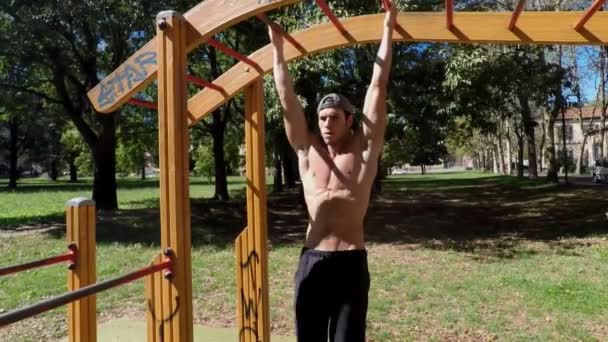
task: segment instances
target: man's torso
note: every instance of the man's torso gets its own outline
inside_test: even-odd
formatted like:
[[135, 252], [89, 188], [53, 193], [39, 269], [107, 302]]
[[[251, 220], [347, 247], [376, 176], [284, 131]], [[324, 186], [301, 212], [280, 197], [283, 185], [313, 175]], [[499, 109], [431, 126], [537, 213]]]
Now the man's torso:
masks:
[[324, 145], [315, 137], [310, 147], [308, 153], [299, 155], [299, 166], [309, 217], [306, 246], [310, 248], [327, 251], [361, 249], [365, 248], [363, 228], [363, 220], [369, 204], [370, 193], [372, 184], [377, 171], [377, 157], [370, 157], [369, 147], [364, 144], [360, 134], [356, 134], [351, 137], [350, 141], [340, 153], [332, 158]]

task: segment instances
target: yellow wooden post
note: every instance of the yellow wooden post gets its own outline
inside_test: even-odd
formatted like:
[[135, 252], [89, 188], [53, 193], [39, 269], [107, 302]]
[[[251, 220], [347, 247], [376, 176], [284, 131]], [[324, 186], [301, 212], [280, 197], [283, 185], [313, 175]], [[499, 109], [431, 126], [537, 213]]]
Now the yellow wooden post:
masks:
[[[67, 278], [68, 292], [96, 283], [96, 239], [95, 235], [96, 213], [94, 201], [83, 198], [70, 199], [66, 204], [66, 239], [76, 253], [76, 262], [69, 267]], [[96, 341], [96, 296], [93, 295], [68, 304], [68, 334], [70, 342], [89, 342]]]
[[264, 159], [264, 95], [262, 78], [259, 78], [245, 89], [245, 121], [246, 160], [247, 194], [247, 226], [236, 240], [235, 251], [237, 262], [237, 316], [239, 340], [246, 342], [270, 341], [269, 295], [268, 274], [267, 230], [266, 195], [265, 168]]
[[160, 183], [160, 193], [161, 245], [163, 249], [170, 247], [174, 252], [174, 265], [172, 278], [164, 279], [160, 273], [155, 275], [158, 279], [153, 289], [154, 295], [153, 307], [155, 327], [149, 327], [150, 333], [154, 332], [156, 340], [168, 342], [186, 342], [193, 341], [191, 259], [191, 241], [188, 164], [189, 144], [187, 120], [186, 63], [186, 35], [188, 23], [179, 12], [165, 11], [157, 15], [158, 94]]

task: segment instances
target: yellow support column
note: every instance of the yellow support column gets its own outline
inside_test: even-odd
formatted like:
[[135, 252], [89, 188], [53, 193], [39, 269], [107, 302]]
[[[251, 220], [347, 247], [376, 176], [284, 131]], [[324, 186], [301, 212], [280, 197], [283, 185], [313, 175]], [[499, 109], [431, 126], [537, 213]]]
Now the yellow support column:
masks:
[[149, 333], [153, 331], [155, 336], [149, 336], [148, 341], [181, 342], [193, 341], [191, 254], [191, 241], [188, 162], [189, 146], [187, 119], [186, 64], [186, 34], [189, 24], [180, 14], [173, 11], [166, 11], [158, 14], [157, 19], [158, 90], [159, 153], [160, 166], [161, 244], [162, 249], [170, 247], [174, 252], [174, 265], [172, 279], [163, 279], [161, 274], [156, 274], [157, 281], [153, 289], [154, 299], [149, 309], [153, 310], [154, 327], [149, 327]]
[[[71, 248], [76, 254], [76, 262], [70, 265], [67, 277], [68, 292], [96, 283], [96, 239], [95, 230], [96, 218], [95, 202], [84, 198], [77, 198], [66, 202], [66, 239]], [[96, 295], [90, 296], [68, 304], [68, 334], [70, 342], [96, 342]]]
[[237, 260], [237, 316], [239, 340], [245, 342], [268, 342], [270, 337], [269, 297], [268, 274], [267, 224], [265, 166], [264, 159], [265, 154], [264, 141], [264, 95], [262, 78], [259, 78], [245, 89], [245, 108], [246, 112], [245, 123], [246, 158], [247, 196], [247, 226], [236, 240], [235, 247], [235, 252]]

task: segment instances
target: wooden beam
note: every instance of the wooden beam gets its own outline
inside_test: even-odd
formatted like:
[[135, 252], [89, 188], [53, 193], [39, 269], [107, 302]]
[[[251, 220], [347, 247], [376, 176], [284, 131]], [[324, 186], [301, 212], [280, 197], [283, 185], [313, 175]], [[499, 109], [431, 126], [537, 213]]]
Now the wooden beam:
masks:
[[[84, 198], [77, 198], [66, 202], [66, 237], [68, 244], [74, 244], [76, 252], [76, 261], [74, 269], [68, 269], [67, 284], [68, 291], [73, 291], [96, 283], [96, 217], [95, 202]], [[96, 323], [96, 296], [93, 295], [68, 304], [68, 342], [79, 342], [96, 341], [97, 337]]]
[[[522, 12], [515, 31], [510, 31], [505, 24], [511, 17], [511, 13], [458, 13], [458, 33], [445, 28], [443, 13], [400, 13], [397, 19], [397, 24], [404, 29], [395, 31], [394, 41], [447, 42], [458, 43], [555, 44], [608, 44], [608, 25], [602, 24], [608, 20], [608, 13], [600, 12], [596, 14], [597, 20], [588, 23], [585, 34], [575, 31], [571, 25], [581, 12]], [[218, 107], [260, 76], [257, 72], [251, 72], [244, 63], [238, 63], [213, 82], [226, 91], [227, 97], [205, 89], [194, 96], [188, 101], [188, 109], [192, 119], [191, 124], [196, 123], [213, 110]], [[291, 34], [308, 53], [304, 53], [289, 44], [285, 44], [285, 54], [289, 61], [327, 50], [351, 45], [329, 24], [324, 24]], [[342, 19], [342, 23], [360, 44], [378, 42], [382, 36], [384, 13]], [[248, 57], [257, 63], [265, 73], [272, 69], [272, 51], [270, 46], [265, 46]]]
[[175, 254], [175, 261], [172, 278], [160, 280], [159, 284], [161, 296], [155, 298], [154, 308], [162, 308], [160, 315], [156, 315], [156, 320], [161, 321], [163, 334], [159, 340], [169, 342], [193, 342], [191, 261], [189, 183], [189, 171], [188, 164], [189, 146], [186, 105], [187, 97], [186, 62], [186, 36], [188, 23], [180, 14], [172, 11], [158, 13], [157, 21], [158, 89], [159, 153], [160, 167], [160, 199], [161, 245], [162, 249], [171, 248]]
[[581, 30], [585, 25], [590, 18], [601, 8], [605, 1], [606, 0], [595, 0], [589, 8], [587, 9], [583, 15], [575, 25], [574, 28], [577, 30]]
[[259, 78], [245, 89], [245, 129], [247, 189], [246, 193], [247, 205], [247, 226], [235, 241], [235, 250], [237, 265], [237, 320], [239, 341], [244, 342], [270, 341], [270, 335], [267, 235], [266, 191], [264, 152], [264, 96], [262, 78]]
[[[153, 38], [130, 57], [119, 67], [88, 92], [88, 97], [97, 112], [108, 113], [115, 111], [137, 92], [146, 86], [156, 78], [157, 68], [156, 38]], [[187, 21], [191, 23], [193, 29], [189, 31], [186, 47], [188, 53], [217, 33], [237, 23], [259, 14], [284, 6], [300, 2], [301, 0], [240, 0], [236, 1], [216, 0], [206, 0], [189, 10], [184, 16]]]

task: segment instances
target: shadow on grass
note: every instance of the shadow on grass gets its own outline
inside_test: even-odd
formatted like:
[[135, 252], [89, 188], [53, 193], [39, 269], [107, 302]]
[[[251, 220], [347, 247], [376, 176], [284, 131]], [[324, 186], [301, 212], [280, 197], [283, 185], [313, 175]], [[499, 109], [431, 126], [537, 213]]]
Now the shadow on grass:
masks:
[[[572, 243], [560, 239], [571, 237], [587, 237], [608, 234], [608, 222], [605, 215], [608, 204], [605, 188], [597, 187], [548, 185], [542, 182], [515, 179], [510, 177], [490, 177], [471, 179], [421, 179], [405, 177], [384, 182], [385, 191], [372, 201], [366, 220], [366, 238], [371, 243], [405, 244], [412, 247], [465, 252], [479, 258], [518, 258], [533, 255], [536, 251], [520, 247], [524, 241], [543, 241], [560, 253], [572, 253]], [[221, 248], [232, 248], [235, 239], [246, 225], [245, 201], [242, 191], [232, 191], [234, 199], [224, 202], [196, 198], [191, 201], [193, 247], [214, 246]], [[158, 245], [160, 240], [159, 209], [128, 209], [109, 214], [99, 213], [97, 238], [99, 243], [140, 243]], [[269, 194], [268, 217], [270, 243], [275, 246], [304, 244], [307, 217], [296, 190], [278, 194]], [[50, 231], [56, 236], [62, 232]]]

